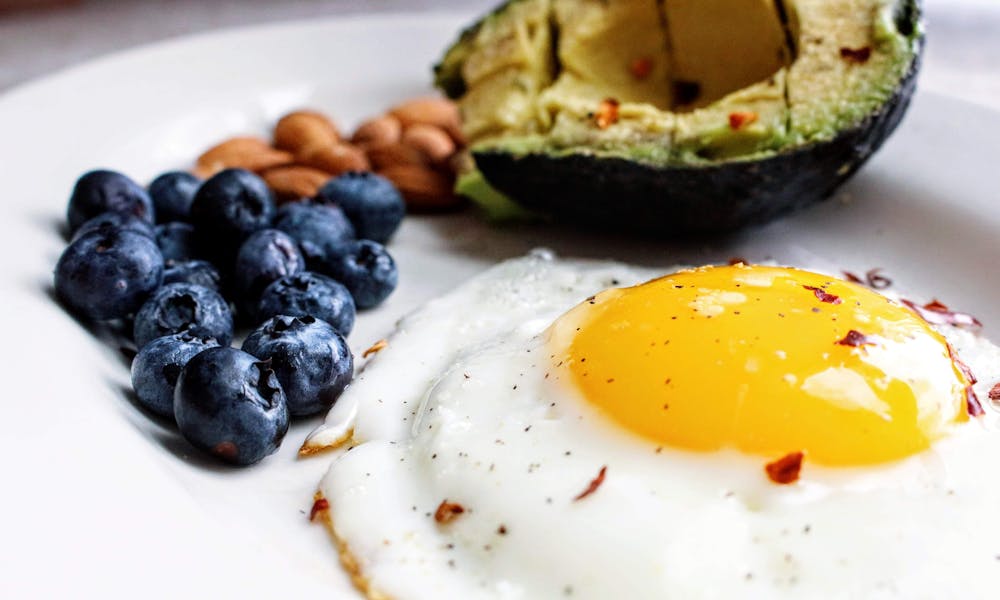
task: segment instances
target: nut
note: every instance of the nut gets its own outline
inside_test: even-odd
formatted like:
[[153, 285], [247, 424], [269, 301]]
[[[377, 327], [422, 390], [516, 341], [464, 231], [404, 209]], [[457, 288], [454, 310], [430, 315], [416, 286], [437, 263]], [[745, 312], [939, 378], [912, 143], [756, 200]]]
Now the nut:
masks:
[[386, 115], [363, 122], [357, 129], [351, 139], [352, 143], [368, 150], [398, 142], [402, 133], [402, 124], [399, 119], [391, 115]]
[[379, 170], [400, 165], [411, 165], [425, 167], [430, 166], [430, 160], [425, 153], [415, 147], [397, 142], [387, 145], [368, 149], [367, 156], [374, 169]]
[[436, 126], [417, 123], [406, 129], [402, 136], [402, 143], [418, 150], [427, 156], [428, 160], [433, 164], [441, 164], [447, 161], [456, 151], [456, 145], [450, 136], [442, 129]]
[[305, 198], [313, 198], [324, 183], [332, 177], [329, 173], [309, 167], [294, 165], [273, 168], [262, 173], [263, 180], [272, 190], [280, 203], [295, 201]]
[[447, 169], [456, 174], [465, 173], [471, 171], [476, 168], [471, 153], [464, 151], [459, 151], [452, 155], [448, 161]]
[[275, 126], [273, 134], [275, 147], [295, 153], [299, 153], [305, 148], [313, 146], [329, 146], [339, 142], [340, 138], [338, 128], [324, 115], [318, 112], [302, 110], [290, 113], [281, 118]]
[[362, 150], [350, 144], [340, 143], [330, 146], [316, 146], [308, 147], [297, 156], [297, 164], [310, 167], [329, 173], [334, 176], [350, 171], [369, 171], [371, 166], [367, 157]]
[[257, 172], [279, 166], [287, 165], [294, 162], [294, 157], [290, 153], [275, 149], [269, 146], [266, 141], [260, 138], [248, 136], [231, 138], [207, 150], [197, 159], [195, 173], [203, 178], [209, 177], [226, 168], [242, 168]]
[[461, 206], [462, 200], [453, 193], [453, 182], [451, 177], [438, 171], [424, 167], [409, 165], [397, 165], [379, 170], [381, 175], [389, 179], [399, 190], [405, 199], [409, 210], [420, 212], [432, 212], [449, 210]]
[[441, 98], [419, 98], [402, 103], [389, 112], [401, 121], [404, 130], [416, 124], [423, 124], [436, 126], [449, 134], [457, 145], [464, 145], [464, 139], [461, 132], [461, 118], [457, 105], [449, 100]]

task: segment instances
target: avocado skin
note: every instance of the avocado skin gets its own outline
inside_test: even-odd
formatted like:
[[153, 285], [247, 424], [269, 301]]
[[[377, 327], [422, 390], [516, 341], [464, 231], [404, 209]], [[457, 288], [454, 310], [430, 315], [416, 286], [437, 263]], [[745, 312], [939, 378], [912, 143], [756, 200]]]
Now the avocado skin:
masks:
[[[915, 38], [914, 58], [891, 98], [855, 126], [842, 131], [832, 139], [793, 147], [772, 156], [754, 160], [738, 160], [702, 165], [653, 166], [616, 157], [581, 154], [550, 156], [542, 153], [514, 154], [489, 150], [473, 152], [476, 164], [490, 184], [526, 208], [582, 226], [648, 234], [657, 237], [675, 237], [679, 235], [723, 233], [767, 221], [827, 199], [872, 156], [899, 125], [912, 99], [923, 54], [924, 38], [922, 32]], [[920, 2], [912, 2], [907, 18], [915, 31], [919, 31]]]

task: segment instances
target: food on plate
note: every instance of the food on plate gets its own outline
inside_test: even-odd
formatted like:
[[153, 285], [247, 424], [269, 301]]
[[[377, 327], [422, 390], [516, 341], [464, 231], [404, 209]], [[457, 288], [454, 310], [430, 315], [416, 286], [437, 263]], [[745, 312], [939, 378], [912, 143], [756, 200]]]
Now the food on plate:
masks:
[[153, 225], [145, 219], [130, 214], [118, 212], [105, 212], [84, 222], [73, 234], [70, 241], [75, 241], [83, 236], [96, 231], [105, 233], [113, 229], [126, 229], [153, 238], [155, 234]]
[[200, 254], [194, 227], [189, 223], [177, 221], [173, 221], [160, 224], [156, 226], [153, 234], [165, 261], [180, 261], [191, 260]]
[[241, 169], [226, 169], [208, 179], [199, 187], [191, 206], [191, 220], [199, 235], [205, 252], [215, 260], [223, 263], [230, 269], [240, 244], [253, 233], [269, 226], [274, 218], [276, 209], [273, 195], [262, 180], [251, 172]]
[[156, 338], [144, 346], [134, 358], [131, 368], [131, 381], [137, 398], [144, 407], [154, 413], [174, 421], [174, 392], [180, 372], [190, 359], [205, 349], [220, 346], [214, 338], [205, 339], [186, 332]]
[[67, 221], [71, 233], [76, 231], [84, 222], [107, 212], [125, 213], [154, 223], [154, 211], [152, 201], [147, 191], [131, 179], [121, 173], [105, 170], [95, 170], [84, 174], [77, 180], [69, 200], [67, 211]]
[[187, 221], [190, 217], [190, 208], [197, 190], [201, 184], [201, 180], [192, 174], [185, 171], [170, 171], [157, 176], [148, 186], [148, 192], [152, 200], [158, 222], [165, 223], [176, 221]]
[[[131, 373], [138, 403], [155, 414], [175, 418], [179, 433], [197, 447], [237, 464], [253, 464], [278, 448], [289, 418], [305, 417], [327, 409], [353, 377], [353, 357], [344, 339], [353, 328], [357, 310], [377, 307], [394, 291], [399, 277], [396, 264], [386, 247], [406, 214], [403, 198], [389, 180], [373, 173], [350, 173], [325, 180], [322, 195], [278, 206], [266, 180], [250, 170], [229, 167], [207, 174], [205, 181], [175, 170], [154, 178], [149, 193], [125, 175], [109, 171], [89, 171], [76, 183], [67, 212], [70, 242], [57, 263], [54, 276], [55, 296], [75, 315], [92, 324], [104, 322], [98, 331], [125, 354], [136, 352]], [[240, 334], [234, 326], [258, 328], [244, 345], [259, 363], [271, 360], [273, 375], [254, 370], [268, 389], [244, 390], [244, 398], [230, 406], [216, 395], [225, 393], [225, 386], [207, 386], [205, 377], [224, 371], [235, 378], [252, 376], [242, 354], [219, 354], [187, 380], [186, 422], [172, 399], [189, 361], [211, 347], [225, 349]], [[277, 128], [281, 145], [301, 153], [331, 140], [333, 129], [315, 138], [315, 114], [298, 113]], [[212, 150], [217, 168], [234, 148], [259, 146], [249, 137]], [[264, 402], [269, 403], [252, 410], [245, 402]]]
[[[342, 138], [339, 128], [328, 116], [316, 110], [299, 110], [283, 115], [275, 125], [271, 142], [256, 136], [238, 136], [223, 141], [208, 149], [196, 160], [195, 173], [203, 177], [209, 177], [227, 168], [247, 169], [261, 176], [280, 203], [294, 202], [315, 197], [328, 181], [339, 176], [357, 177], [372, 171], [389, 179], [406, 201], [406, 207], [413, 211], [432, 212], [455, 209], [463, 204], [453, 190], [457, 166], [464, 144], [457, 107], [447, 99], [428, 97], [409, 100], [394, 107], [384, 114], [362, 122], [348, 140]], [[384, 243], [384, 234], [374, 233], [373, 240]]]
[[225, 169], [244, 169], [258, 173], [269, 169], [287, 166], [294, 164], [295, 158], [292, 153], [273, 148], [265, 139], [254, 136], [238, 136], [224, 141], [208, 149], [197, 158], [194, 173], [201, 178], [208, 178]]
[[273, 132], [273, 141], [276, 148], [297, 154], [314, 147], [331, 146], [340, 141], [340, 134], [335, 124], [323, 114], [316, 111], [301, 110], [287, 114], [276, 122]]
[[325, 264], [327, 273], [346, 287], [353, 298], [358, 309], [372, 308], [382, 303], [395, 289], [398, 283], [398, 270], [393, 259], [383, 246], [370, 240], [359, 240], [350, 243]]
[[299, 165], [293, 165], [273, 168], [262, 172], [261, 175], [267, 185], [275, 194], [278, 203], [292, 202], [315, 196], [320, 187], [332, 177], [329, 173], [312, 167]]
[[833, 276], [786, 267], [741, 264], [680, 270], [653, 280], [656, 272], [615, 263], [560, 260], [539, 254], [501, 264], [405, 317], [306, 442], [304, 454], [348, 442], [322, 482], [315, 515], [327, 521], [354, 581], [370, 598], [457, 598], [870, 597], [884, 592], [897, 597], [987, 597], [1000, 581], [994, 568], [1000, 520], [992, 516], [1000, 491], [985, 480], [983, 459], [998, 452], [997, 411], [979, 404], [1000, 378], [1000, 350], [971, 327], [932, 324], [903, 300]]
[[280, 230], [274, 229], [263, 229], [250, 236], [241, 246], [237, 254], [233, 277], [233, 285], [237, 297], [248, 313], [252, 315], [256, 304], [265, 288], [273, 282], [282, 277], [295, 274], [305, 270], [305, 260], [298, 247], [295, 239]]
[[312, 200], [307, 201], [286, 204], [279, 208], [274, 224], [275, 228], [285, 232], [298, 240], [302, 254], [312, 263], [316, 263], [336, 254], [342, 246], [356, 238], [355, 229], [340, 207], [334, 204], [316, 202]]
[[258, 306], [256, 316], [259, 321], [265, 321], [277, 316], [305, 317], [310, 316], [326, 321], [343, 336], [347, 336], [353, 328], [356, 314], [356, 304], [348, 289], [341, 283], [324, 275], [308, 271], [283, 277], [270, 284], [262, 294]]
[[217, 269], [209, 262], [202, 260], [196, 259], [192, 260], [168, 261], [165, 266], [163, 284], [176, 283], [188, 283], [198, 285], [219, 291], [221, 279]]
[[899, 123], [913, 93], [924, 35], [916, 0], [632, 0], [510, 0], [463, 32], [436, 67], [436, 82], [461, 108], [464, 132], [477, 166], [491, 185], [526, 207], [565, 221], [663, 234], [727, 230], [773, 217], [827, 197], [879, 147]]
[[103, 320], [122, 318], [139, 309], [148, 295], [158, 288], [162, 282], [164, 266], [162, 255], [151, 237], [128, 229], [114, 228], [104, 231], [94, 231], [70, 243], [57, 262], [54, 277], [56, 296], [72, 311], [88, 319]]
[[263, 360], [270, 361], [270, 366], [285, 392], [289, 412], [292, 417], [311, 416], [329, 408], [336, 400], [353, 377], [353, 357], [344, 338], [327, 322], [310, 316], [300, 317], [279, 316], [268, 320], [250, 334], [242, 344], [244, 351]]
[[189, 360], [181, 372], [176, 385], [174, 400], [174, 413], [179, 430], [194, 446], [227, 462], [238, 465], [254, 464], [276, 451], [287, 432], [289, 424], [289, 415], [284, 393], [268, 363], [238, 349], [226, 347], [216, 347], [204, 350]]
[[389, 181], [383, 177], [370, 173], [348, 173], [343, 176], [329, 180], [316, 194], [316, 200], [321, 203], [333, 205], [339, 207], [353, 224], [356, 234], [359, 238], [385, 244], [399, 228], [405, 215], [406, 206], [398, 189]]
[[133, 337], [136, 347], [140, 349], [150, 342], [160, 337], [185, 332], [203, 339], [216, 339], [220, 344], [227, 345], [232, 341], [234, 329], [232, 313], [226, 300], [214, 289], [188, 283], [171, 283], [161, 287], [152, 294], [135, 315], [133, 330]]

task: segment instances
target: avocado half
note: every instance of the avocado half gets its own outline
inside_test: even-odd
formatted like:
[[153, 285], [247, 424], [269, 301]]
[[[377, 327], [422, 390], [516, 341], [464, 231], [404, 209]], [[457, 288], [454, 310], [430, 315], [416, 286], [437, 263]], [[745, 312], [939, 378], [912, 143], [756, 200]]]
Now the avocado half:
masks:
[[919, 0], [510, 0], [463, 32], [435, 68], [437, 86], [459, 103], [475, 164], [491, 185], [528, 209], [565, 221], [666, 235], [725, 231], [766, 220], [826, 198], [870, 157], [898, 125], [913, 94], [924, 40]]

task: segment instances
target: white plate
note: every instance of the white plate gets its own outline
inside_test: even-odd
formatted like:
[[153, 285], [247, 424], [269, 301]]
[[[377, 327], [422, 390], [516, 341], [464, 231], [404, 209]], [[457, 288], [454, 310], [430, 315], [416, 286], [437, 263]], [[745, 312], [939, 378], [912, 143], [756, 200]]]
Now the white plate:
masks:
[[[252, 469], [232, 470], [203, 461], [167, 428], [150, 420], [127, 399], [128, 370], [116, 351], [96, 340], [50, 300], [51, 270], [64, 244], [56, 232], [72, 182], [81, 172], [100, 165], [120, 169], [141, 180], [189, 162], [202, 148], [230, 134], [259, 131], [289, 108], [312, 105], [334, 113], [346, 126], [428, 88], [429, 67], [466, 18], [413, 16], [368, 18], [282, 25], [205, 35], [133, 51], [77, 68], [12, 92], [0, 100], [0, 196], [5, 215], [0, 221], [4, 399], [0, 451], [0, 597], [237, 596], [354, 597], [323, 528], [306, 521], [313, 492], [331, 457], [295, 460], [296, 448], [318, 419], [293, 426], [280, 453]], [[402, 286], [384, 307], [361, 316], [351, 344], [358, 351], [382, 335], [399, 315], [492, 263], [544, 244], [566, 255], [609, 257], [652, 265], [723, 260], [733, 256], [860, 271], [879, 266], [903, 288], [922, 298], [932, 296], [978, 315], [995, 334], [1000, 326], [1000, 215], [997, 209], [1000, 115], [942, 97], [919, 95], [902, 129], [836, 200], [769, 226], [709, 242], [664, 243], [556, 231], [541, 226], [491, 230], [468, 215], [409, 219], [391, 247], [401, 266]]]

